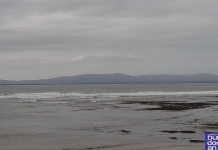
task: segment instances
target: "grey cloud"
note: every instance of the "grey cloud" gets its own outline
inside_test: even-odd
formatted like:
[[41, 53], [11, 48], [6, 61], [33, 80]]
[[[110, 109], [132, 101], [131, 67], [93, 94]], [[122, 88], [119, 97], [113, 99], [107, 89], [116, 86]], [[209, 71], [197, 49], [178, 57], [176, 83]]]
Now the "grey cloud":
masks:
[[137, 61], [141, 60], [141, 58], [136, 56], [130, 55], [123, 55], [107, 54], [83, 54], [85, 55], [81, 55], [79, 56], [73, 57], [71, 61], [75, 62], [88, 61], [110, 61], [108, 62], [113, 61], [113, 62], [116, 61], [116, 62], [119, 61], [117, 62], [122, 61]]
[[[132, 55], [110, 54], [99, 54], [101, 53], [95, 54], [87, 54], [77, 55], [70, 53], [62, 53], [58, 52], [51, 54], [46, 52], [40, 53], [39, 53], [19, 52], [21, 53], [16, 53], [4, 54], [0, 56], [0, 66], [1, 68], [5, 68], [6, 63], [9, 69], [14, 68], [21, 68], [30, 67], [34, 68], [38, 65], [43, 65], [47, 64], [48, 65], [65, 64], [63, 65], [74, 63], [98, 63], [111, 62], [140, 61], [143, 59], [139, 57]], [[52, 65], [51, 68], [53, 67]]]
[[[53, 62], [47, 63], [46, 68], [55, 68], [54, 63], [58, 63], [59, 68], [64, 68], [71, 67], [72, 62], [81, 64], [73, 65], [73, 70], [78, 70], [76, 74], [87, 72], [86, 62], [91, 62], [89, 68], [93, 68], [92, 73], [119, 72], [133, 74], [171, 73], [176, 74], [181, 73], [185, 74], [206, 72], [218, 74], [217, 68], [213, 66], [208, 72], [209, 64], [218, 63], [215, 59], [217, 55], [218, 25], [218, 1], [210, 0], [163, 0], [139, 0], [135, 1], [131, 0], [18, 0], [2, 0], [0, 3], [0, 61], [5, 63], [0, 65], [2, 69], [15, 68], [13, 72], [19, 72], [18, 67], [25, 67], [25, 62], [28, 62], [28, 66], [30, 70], [40, 70], [42, 62]], [[12, 58], [16, 54], [21, 60], [5, 60], [4, 55]], [[76, 73], [68, 71], [62, 69], [63, 75], [71, 75]], [[185, 59], [190, 65], [178, 68], [176, 65], [181, 66]], [[9, 77], [7, 71], [4, 75], [0, 75], [0, 79]], [[205, 62], [203, 66], [198, 63], [201, 57]], [[48, 71], [45, 77], [53, 76]], [[130, 65], [131, 69], [121, 70]], [[38, 74], [30, 76], [37, 79]], [[195, 55], [196, 57], [186, 58], [190, 55]], [[73, 55], [73, 58], [68, 58], [68, 54]], [[161, 64], [165, 64], [165, 67], [159, 67]], [[15, 66], [15, 61], [20, 63]], [[16, 73], [15, 74], [13, 78], [16, 78]], [[34, 55], [38, 57], [31, 57]]]

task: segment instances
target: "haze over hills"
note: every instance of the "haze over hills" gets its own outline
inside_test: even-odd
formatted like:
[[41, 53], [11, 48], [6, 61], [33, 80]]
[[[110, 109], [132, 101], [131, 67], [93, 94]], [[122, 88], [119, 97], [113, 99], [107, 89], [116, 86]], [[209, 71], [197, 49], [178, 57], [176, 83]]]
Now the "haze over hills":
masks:
[[210, 74], [204, 74], [184, 75], [166, 75], [168, 74], [160, 75], [145, 75], [133, 76], [117, 73], [113, 74], [87, 74], [68, 77], [60, 77], [48, 79], [34, 80], [10, 81], [12, 80], [0, 80], [0, 84], [5, 85], [12, 85], [26, 84], [24, 85], [33, 84], [39, 85], [46, 84], [123, 84], [152, 83], [218, 83], [218, 75]]

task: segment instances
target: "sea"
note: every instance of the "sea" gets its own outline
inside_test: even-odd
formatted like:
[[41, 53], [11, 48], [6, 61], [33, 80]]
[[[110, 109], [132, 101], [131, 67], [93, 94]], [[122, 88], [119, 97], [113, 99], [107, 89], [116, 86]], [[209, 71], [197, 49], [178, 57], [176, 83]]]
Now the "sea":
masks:
[[0, 85], [0, 99], [16, 98], [17, 99], [62, 99], [60, 98], [67, 99], [85, 99], [83, 98], [92, 99], [103, 100], [108, 98], [116, 100], [116, 98], [121, 97], [136, 97], [166, 95], [214, 95], [218, 94], [218, 84], [186, 83], [180, 83], [178, 84], [175, 83], [171, 84], [84, 84], [62, 85]]

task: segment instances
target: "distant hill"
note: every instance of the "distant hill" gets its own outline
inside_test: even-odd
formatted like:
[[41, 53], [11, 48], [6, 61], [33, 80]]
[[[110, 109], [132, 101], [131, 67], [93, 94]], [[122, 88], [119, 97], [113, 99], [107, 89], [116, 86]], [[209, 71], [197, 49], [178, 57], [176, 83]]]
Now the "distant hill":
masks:
[[148, 83], [218, 83], [218, 75], [210, 74], [204, 74], [184, 75], [166, 75], [168, 74], [160, 75], [147, 75], [133, 76], [117, 73], [113, 74], [87, 74], [68, 77], [60, 77], [48, 79], [34, 80], [11, 81], [5, 80], [0, 80], [0, 84], [6, 85], [15, 84], [26, 84], [24, 85], [31, 84], [60, 84], [127, 84]]

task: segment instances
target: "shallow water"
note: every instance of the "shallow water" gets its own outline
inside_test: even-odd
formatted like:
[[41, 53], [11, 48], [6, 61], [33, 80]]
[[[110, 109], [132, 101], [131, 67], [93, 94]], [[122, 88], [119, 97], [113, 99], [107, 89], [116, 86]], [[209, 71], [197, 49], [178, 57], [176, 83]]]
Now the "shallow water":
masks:
[[[129, 150], [156, 149], [160, 150], [169, 149], [182, 149], [204, 150], [204, 143], [191, 143], [190, 140], [204, 140], [204, 132], [218, 132], [217, 130], [205, 124], [218, 122], [217, 112], [218, 108], [217, 101], [218, 97], [218, 84], [141, 84], [139, 85], [76, 85], [44, 86], [0, 86], [0, 126], [1, 130], [0, 135], [0, 149], [7, 150], [45, 150], [82, 149], [121, 149]], [[184, 103], [204, 103], [203, 107], [190, 107], [179, 110], [173, 110], [169, 108], [184, 107]], [[181, 133], [181, 131], [192, 131], [196, 133]], [[175, 133], [161, 132], [163, 131], [179, 131]], [[153, 110], [153, 108], [163, 108], [168, 108], [166, 109]]]

